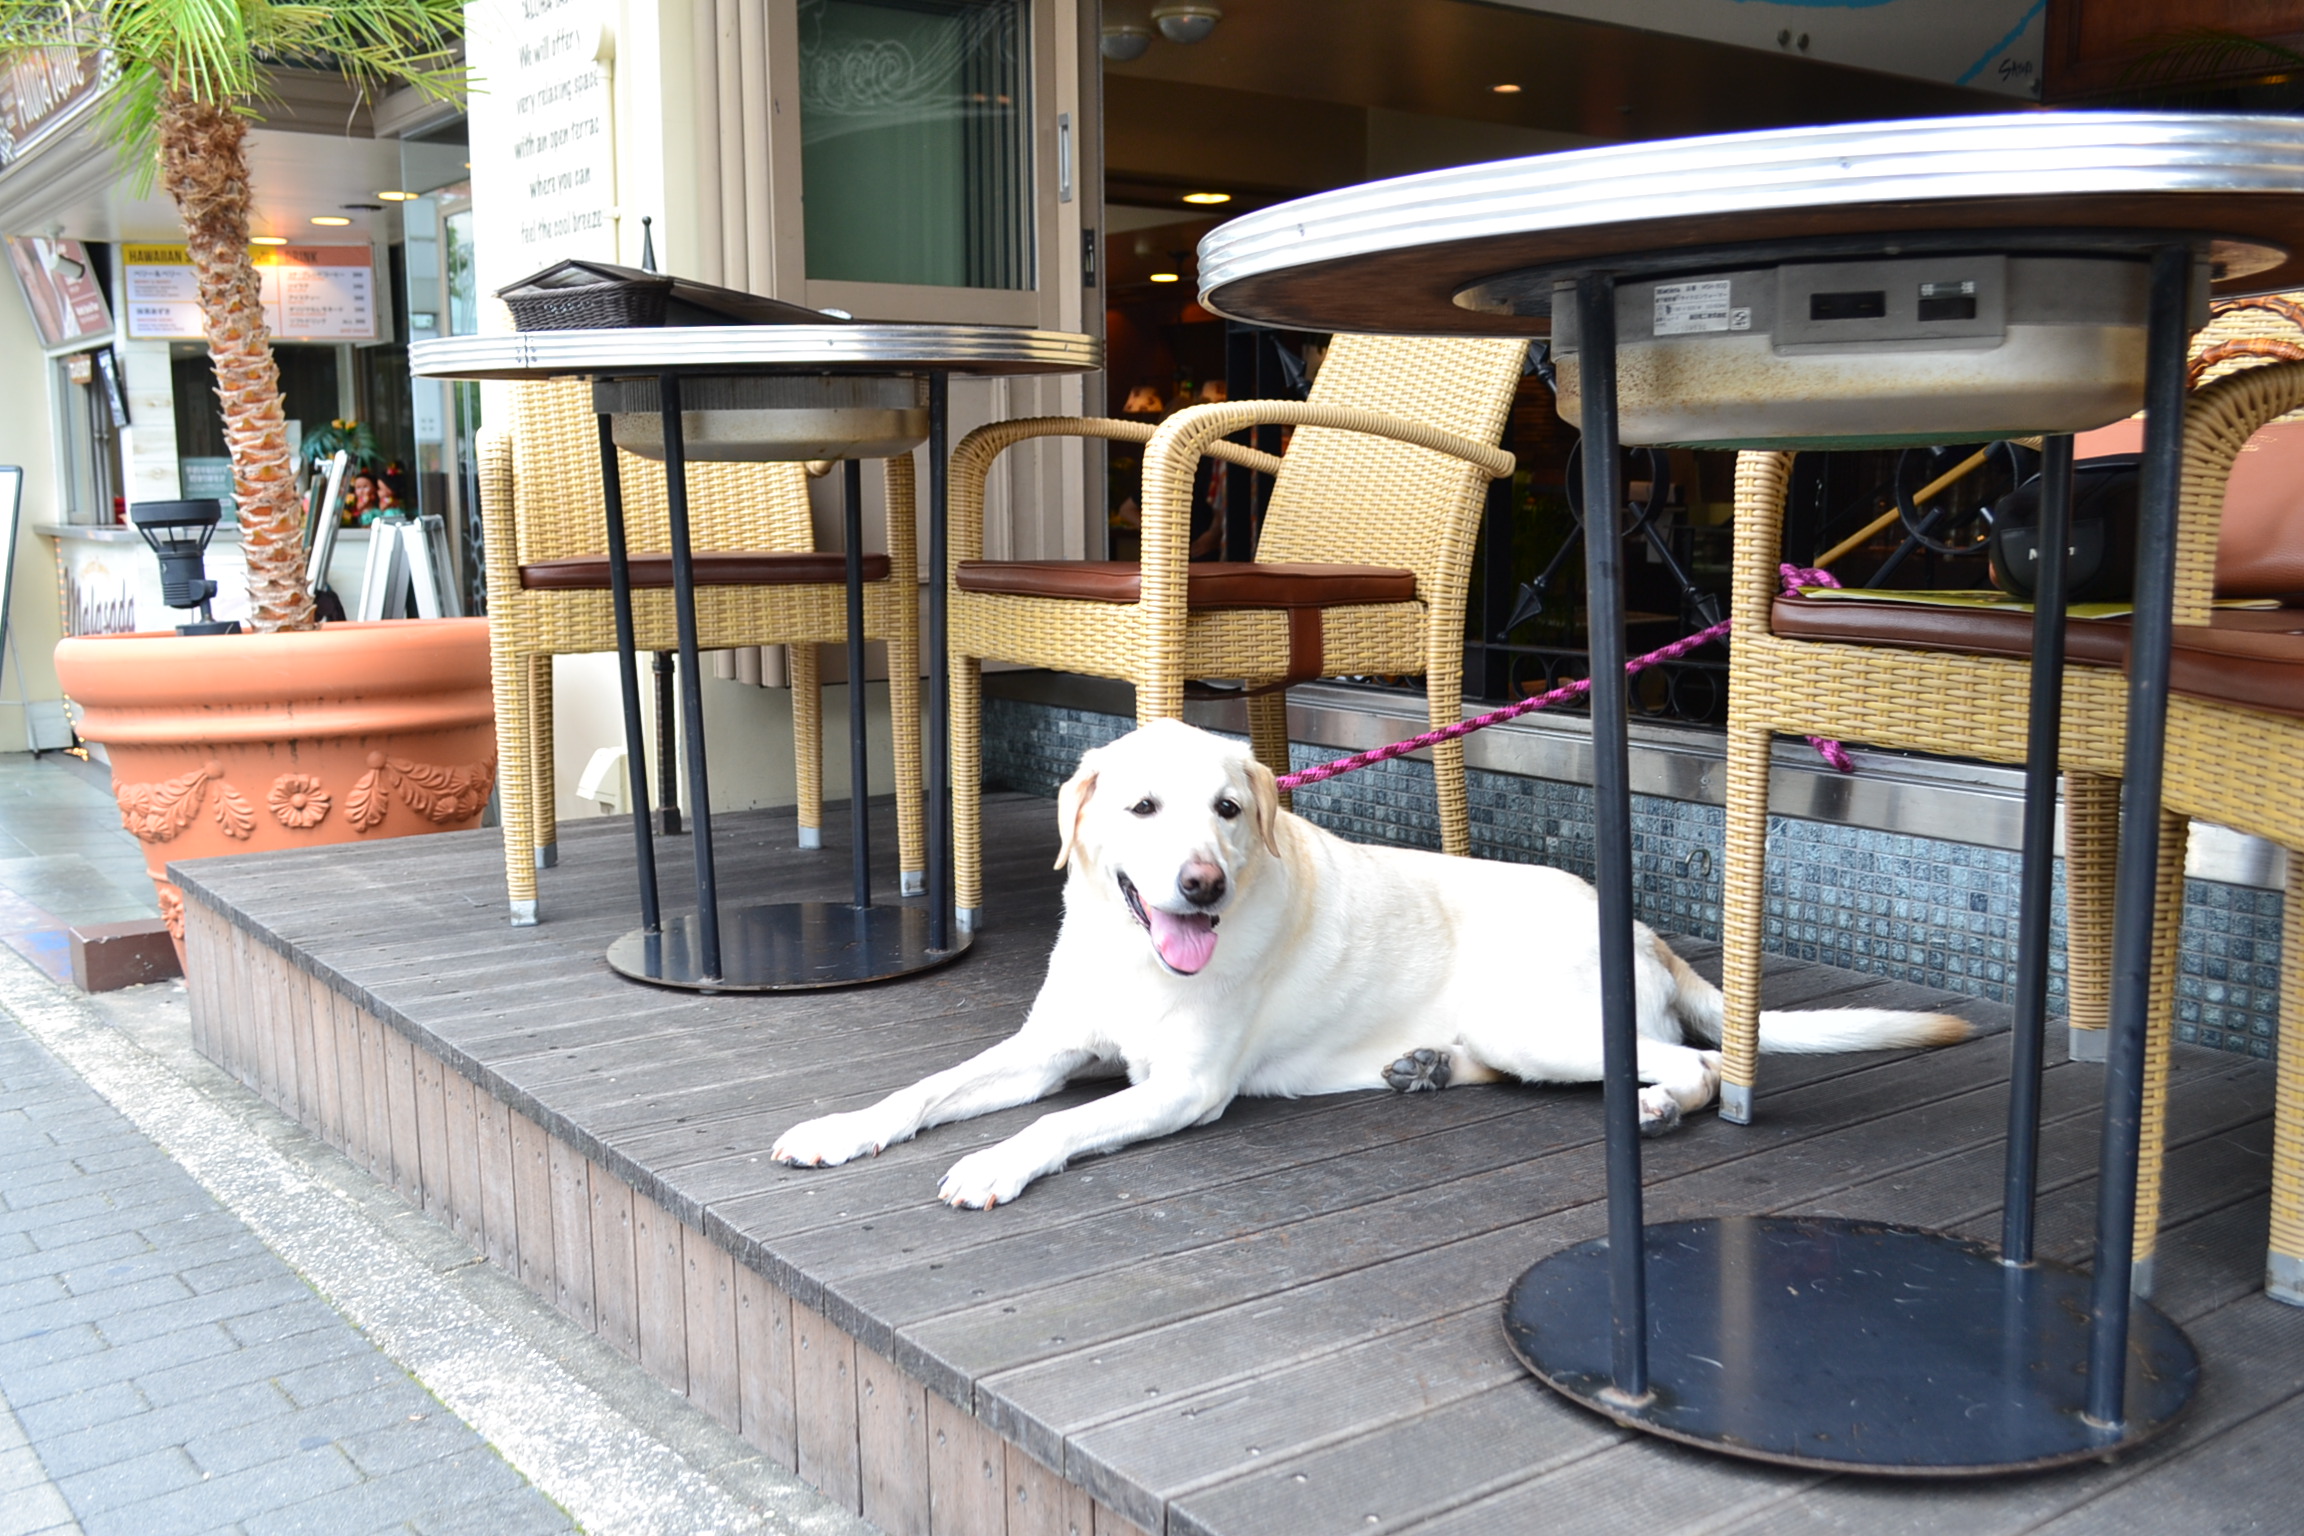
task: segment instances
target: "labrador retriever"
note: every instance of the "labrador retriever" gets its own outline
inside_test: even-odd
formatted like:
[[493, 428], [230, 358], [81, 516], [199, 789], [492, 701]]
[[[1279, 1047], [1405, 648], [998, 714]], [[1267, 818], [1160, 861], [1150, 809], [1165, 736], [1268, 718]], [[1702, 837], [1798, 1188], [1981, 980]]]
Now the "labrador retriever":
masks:
[[[1046, 978], [1019, 1032], [974, 1057], [861, 1109], [802, 1122], [778, 1140], [771, 1155], [788, 1164], [826, 1167], [879, 1151], [928, 1127], [1035, 1101], [1079, 1076], [1124, 1068], [1129, 1085], [1096, 1101], [1044, 1116], [1011, 1138], [960, 1159], [943, 1178], [939, 1194], [953, 1206], [990, 1209], [1076, 1158], [1215, 1120], [1238, 1094], [1292, 1096], [1381, 1089], [1409, 1092], [1511, 1078], [1550, 1085], [1600, 1081], [1603, 1072], [1595, 891], [1563, 870], [1345, 842], [1281, 808], [1273, 774], [1236, 742], [1164, 720], [1087, 753], [1058, 799], [1065, 910]], [[1641, 1130], [1658, 1135], [1715, 1099], [1720, 1055], [1685, 1041], [1719, 1042], [1723, 997], [1648, 929], [1634, 930]], [[1764, 1013], [1762, 1048], [1815, 1053], [1946, 1044], [1969, 1037], [1970, 1025], [1951, 1015], [1862, 1009]]]

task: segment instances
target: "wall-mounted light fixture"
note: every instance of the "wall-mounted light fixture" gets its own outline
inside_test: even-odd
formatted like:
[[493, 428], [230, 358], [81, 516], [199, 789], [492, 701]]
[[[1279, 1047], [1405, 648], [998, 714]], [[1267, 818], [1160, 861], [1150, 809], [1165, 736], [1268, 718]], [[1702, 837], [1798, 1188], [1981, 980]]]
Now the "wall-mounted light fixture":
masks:
[[1151, 46], [1154, 34], [1150, 26], [1142, 22], [1130, 20], [1106, 21], [1101, 30], [1100, 50], [1106, 60], [1119, 63], [1132, 62], [1144, 56]]

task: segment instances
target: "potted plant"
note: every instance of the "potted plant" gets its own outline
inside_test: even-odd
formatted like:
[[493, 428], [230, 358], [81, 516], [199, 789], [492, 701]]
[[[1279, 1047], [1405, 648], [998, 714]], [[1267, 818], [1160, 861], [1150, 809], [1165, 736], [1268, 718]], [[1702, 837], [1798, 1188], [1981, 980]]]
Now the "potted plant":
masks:
[[401, 82], [440, 97], [461, 92], [462, 0], [75, 0], [0, 0], [0, 67], [47, 49], [104, 50], [112, 73], [106, 120], [123, 153], [157, 176], [180, 213], [221, 401], [248, 577], [251, 634], [74, 636], [58, 646], [58, 675], [82, 713], [81, 734], [107, 748], [124, 822], [144, 843], [165, 918], [182, 949], [181, 896], [164, 873], [169, 859], [475, 826], [493, 785], [495, 752], [485, 619], [317, 625], [306, 575], [305, 516], [249, 239], [251, 195], [246, 139], [275, 66], [335, 67], [363, 90]]

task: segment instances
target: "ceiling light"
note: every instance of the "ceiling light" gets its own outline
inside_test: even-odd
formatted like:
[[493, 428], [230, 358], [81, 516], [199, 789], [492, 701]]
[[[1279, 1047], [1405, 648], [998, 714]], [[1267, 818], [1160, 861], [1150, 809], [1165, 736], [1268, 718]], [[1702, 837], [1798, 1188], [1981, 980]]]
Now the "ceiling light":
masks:
[[1151, 8], [1151, 19], [1162, 35], [1172, 42], [1182, 44], [1198, 43], [1208, 37], [1223, 14], [1222, 8], [1208, 0], [1164, 0]]
[[1491, 87], [1492, 93], [1507, 95], [1520, 93], [1523, 87], [1516, 83], [1499, 83]]
[[1172, 272], [1157, 272], [1149, 275], [1149, 280], [1156, 283], [1174, 283], [1181, 280], [1179, 274]]
[[417, 199], [418, 194], [402, 190], [379, 191], [376, 195], [378, 199], [384, 202], [410, 202]]
[[1213, 206], [1229, 202], [1232, 194], [1220, 192], [1191, 192], [1183, 195], [1182, 201], [1188, 204]]
[[319, 215], [311, 217], [310, 222], [316, 226], [335, 227], [347, 226], [353, 223], [351, 219], [338, 215]]
[[1140, 22], [1124, 20], [1106, 23], [1102, 28], [1100, 50], [1105, 60], [1122, 63], [1132, 62], [1143, 57], [1151, 45], [1153, 38], [1152, 29]]
[[285, 237], [271, 236], [251, 236], [251, 244], [265, 246], [281, 246], [289, 243]]

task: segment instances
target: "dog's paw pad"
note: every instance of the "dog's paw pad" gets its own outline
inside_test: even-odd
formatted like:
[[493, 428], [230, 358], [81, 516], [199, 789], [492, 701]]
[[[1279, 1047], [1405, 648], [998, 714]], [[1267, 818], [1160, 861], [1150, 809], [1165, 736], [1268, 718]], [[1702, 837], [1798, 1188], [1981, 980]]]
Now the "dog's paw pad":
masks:
[[1387, 1084], [1397, 1092], [1435, 1091], [1446, 1088], [1452, 1076], [1452, 1060], [1447, 1052], [1429, 1048], [1420, 1048], [1400, 1058], [1384, 1069], [1382, 1075]]
[[1678, 1126], [1682, 1118], [1682, 1111], [1677, 1101], [1668, 1093], [1660, 1089], [1651, 1089], [1641, 1093], [1639, 1132], [1644, 1137], [1657, 1137], [1668, 1133]]

